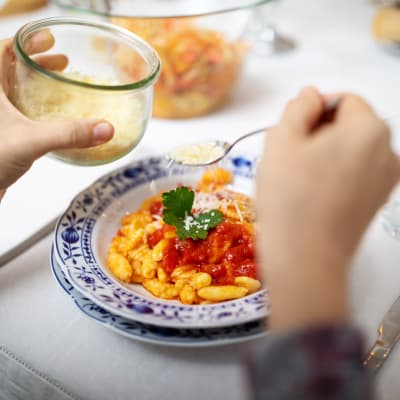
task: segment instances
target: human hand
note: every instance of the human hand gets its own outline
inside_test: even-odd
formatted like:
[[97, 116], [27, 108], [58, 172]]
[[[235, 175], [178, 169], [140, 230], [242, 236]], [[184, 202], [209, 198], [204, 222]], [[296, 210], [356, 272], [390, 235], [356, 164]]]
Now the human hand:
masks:
[[400, 175], [400, 162], [390, 148], [390, 133], [388, 128], [362, 99], [353, 95], [343, 95], [333, 122], [316, 127], [328, 100], [314, 89], [306, 87], [287, 107], [279, 124], [267, 134], [265, 150], [259, 168], [257, 182], [257, 196], [261, 259], [272, 301], [271, 327], [276, 329], [300, 327], [327, 322], [341, 322], [347, 319], [347, 268], [362, 236], [368, 224], [387, 198]]
[[[49, 151], [71, 148], [89, 147], [103, 143], [112, 138], [114, 130], [108, 122], [97, 119], [76, 119], [44, 122], [34, 121], [27, 118], [15, 108], [9, 100], [9, 96], [14, 84], [14, 65], [15, 57], [12, 47], [12, 39], [0, 40], [0, 119], [2, 126], [0, 137], [2, 145], [0, 149], [0, 199], [8, 187], [27, 171], [35, 160]], [[54, 39], [50, 32], [43, 30], [32, 37], [25, 50], [31, 54], [39, 53], [47, 50], [53, 46]], [[63, 70], [68, 63], [67, 57], [60, 55], [49, 56], [37, 55], [34, 60], [42, 66], [52, 70]]]

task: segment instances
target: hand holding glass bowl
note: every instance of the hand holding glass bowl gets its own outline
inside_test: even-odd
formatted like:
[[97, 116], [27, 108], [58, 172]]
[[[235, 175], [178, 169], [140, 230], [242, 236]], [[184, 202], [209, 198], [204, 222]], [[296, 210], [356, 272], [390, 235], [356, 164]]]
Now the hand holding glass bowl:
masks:
[[[51, 155], [66, 162], [82, 165], [95, 165], [107, 163], [119, 158], [126, 154], [138, 144], [144, 133], [152, 110], [153, 88], [160, 71], [160, 61], [156, 52], [143, 40], [126, 30], [108, 23], [89, 21], [83, 19], [58, 17], [37, 21], [23, 26], [17, 33], [14, 40], [14, 50], [16, 55], [15, 80], [10, 97], [15, 106], [30, 119], [43, 121], [70, 118], [84, 118], [88, 117], [107, 120], [114, 126], [114, 137], [109, 142], [89, 148], [60, 150]], [[37, 55], [29, 55], [30, 38], [43, 30], [49, 31], [56, 41], [50, 50]], [[115, 60], [114, 53], [117, 48], [122, 49], [137, 60], [140, 70], [134, 78], [123, 71]], [[49, 55], [53, 55], [53, 59], [65, 64], [56, 71], [46, 68], [40, 60]]]

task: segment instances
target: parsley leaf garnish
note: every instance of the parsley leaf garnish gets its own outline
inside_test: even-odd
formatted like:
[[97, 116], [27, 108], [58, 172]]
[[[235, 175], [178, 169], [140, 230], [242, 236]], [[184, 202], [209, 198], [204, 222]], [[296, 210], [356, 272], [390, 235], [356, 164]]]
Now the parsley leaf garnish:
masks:
[[220, 211], [215, 209], [195, 216], [191, 214], [191, 212], [194, 200], [194, 192], [185, 186], [183, 186], [162, 194], [163, 214], [163, 219], [166, 224], [175, 226], [178, 237], [180, 240], [184, 240], [188, 238], [195, 239], [203, 239], [207, 238], [209, 230], [217, 226], [223, 221], [224, 217]]
[[183, 186], [162, 194], [162, 203], [164, 207], [164, 211], [167, 210], [179, 218], [184, 218], [191, 213], [192, 208], [194, 200], [194, 192], [188, 188]]

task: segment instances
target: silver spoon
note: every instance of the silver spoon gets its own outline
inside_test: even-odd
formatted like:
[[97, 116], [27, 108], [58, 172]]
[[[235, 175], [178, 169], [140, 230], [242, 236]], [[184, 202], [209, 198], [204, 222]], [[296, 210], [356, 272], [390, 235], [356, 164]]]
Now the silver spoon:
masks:
[[233, 142], [231, 143], [219, 140], [215, 140], [186, 145], [178, 146], [172, 149], [167, 155], [172, 162], [183, 165], [195, 167], [206, 166], [219, 162], [228, 154], [237, 143], [251, 136], [265, 132], [267, 128], [262, 128], [248, 133], [238, 138]]
[[[254, 135], [264, 133], [274, 126], [270, 126], [250, 132], [241, 136], [231, 143], [225, 141], [215, 140], [186, 145], [177, 146], [168, 152], [167, 155], [170, 160], [170, 164], [175, 163], [191, 167], [202, 167], [214, 164], [222, 160], [232, 149], [237, 143]], [[322, 123], [331, 122], [341, 99], [340, 97], [327, 104], [323, 113], [317, 125], [321, 125]]]

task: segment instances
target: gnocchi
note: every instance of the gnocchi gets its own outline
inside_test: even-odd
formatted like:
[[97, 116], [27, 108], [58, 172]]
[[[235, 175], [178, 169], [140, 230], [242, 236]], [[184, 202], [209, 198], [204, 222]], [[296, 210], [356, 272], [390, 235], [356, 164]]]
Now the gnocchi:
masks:
[[214, 169], [206, 172], [196, 188], [193, 212], [204, 212], [210, 204], [224, 215], [224, 221], [208, 232], [206, 239], [187, 239], [180, 241], [177, 236], [175, 227], [165, 224], [162, 218], [162, 207], [161, 196], [156, 196], [145, 201], [139, 210], [125, 215], [121, 220], [121, 226], [110, 245], [107, 262], [111, 273], [118, 279], [124, 282], [140, 284], [153, 295], [160, 298], [178, 300], [184, 304], [206, 304], [236, 299], [255, 292], [262, 287], [256, 269], [254, 250], [254, 230], [255, 214], [253, 200], [246, 195], [229, 190], [225, 187], [233, 180], [231, 172], [221, 169]]

